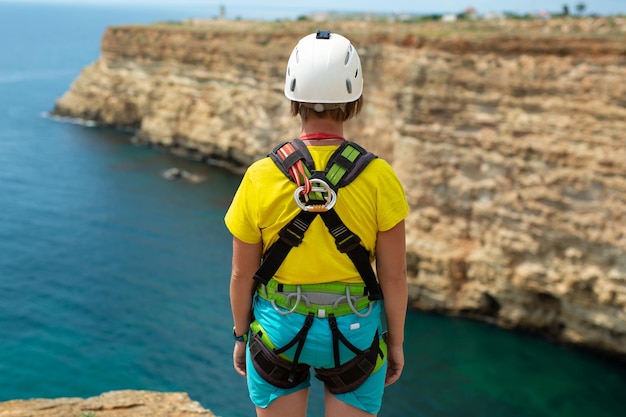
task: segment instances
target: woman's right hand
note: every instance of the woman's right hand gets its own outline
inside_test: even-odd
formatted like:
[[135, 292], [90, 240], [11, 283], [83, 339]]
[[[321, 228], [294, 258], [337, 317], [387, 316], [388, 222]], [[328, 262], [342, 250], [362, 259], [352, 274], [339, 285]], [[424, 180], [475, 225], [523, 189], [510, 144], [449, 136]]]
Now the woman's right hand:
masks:
[[387, 345], [387, 357], [388, 361], [385, 382], [385, 386], [389, 386], [395, 382], [400, 378], [404, 365], [404, 356], [402, 343], [398, 345]]

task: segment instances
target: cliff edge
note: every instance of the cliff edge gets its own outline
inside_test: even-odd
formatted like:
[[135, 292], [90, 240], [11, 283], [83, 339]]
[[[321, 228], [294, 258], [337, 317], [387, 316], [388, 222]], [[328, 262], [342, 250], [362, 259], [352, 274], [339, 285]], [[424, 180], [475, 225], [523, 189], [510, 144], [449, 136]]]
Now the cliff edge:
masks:
[[[329, 29], [347, 35], [357, 47], [363, 61], [366, 105], [362, 116], [347, 125], [346, 136], [390, 161], [405, 186], [412, 212], [406, 222], [411, 304], [414, 308], [481, 319], [503, 327], [530, 330], [554, 339], [626, 357], [626, 150], [622, 143], [626, 129], [626, 20], [618, 18], [404, 24], [361, 22], [334, 23]], [[308, 22], [250, 22], [194, 21], [165, 25], [110, 27], [103, 36], [101, 59], [86, 68], [55, 107], [55, 115], [95, 120], [100, 125], [135, 129], [139, 140], [166, 147], [181, 155], [218, 164], [240, 172], [274, 146], [297, 135], [298, 124], [288, 115], [288, 102], [281, 96], [285, 61], [298, 38], [318, 28]]]
[[0, 403], [0, 417], [104, 417], [216, 417], [211, 411], [205, 409], [197, 402], [193, 401], [184, 393], [164, 393], [145, 391], [124, 390], [105, 393], [98, 396], [85, 399], [81, 398], [36, 399], [26, 400], [14, 400]]

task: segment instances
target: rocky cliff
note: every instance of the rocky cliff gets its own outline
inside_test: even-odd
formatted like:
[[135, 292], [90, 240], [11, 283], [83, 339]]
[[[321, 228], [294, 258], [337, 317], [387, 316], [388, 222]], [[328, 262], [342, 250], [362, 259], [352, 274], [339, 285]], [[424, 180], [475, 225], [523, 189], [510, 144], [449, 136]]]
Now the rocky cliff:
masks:
[[161, 393], [157, 392], [124, 390], [108, 392], [98, 396], [85, 399], [81, 398], [36, 399], [28, 400], [14, 400], [0, 403], [0, 417], [130, 417], [216, 417], [211, 411], [205, 409], [197, 402], [190, 400], [186, 393]]
[[[366, 106], [362, 117], [348, 124], [346, 134], [391, 162], [405, 186], [411, 207], [407, 235], [411, 303], [414, 308], [487, 320], [503, 327], [536, 331], [560, 341], [626, 356], [626, 149], [623, 143], [626, 126], [626, 21], [617, 19], [583, 19], [406, 24], [351, 22], [333, 24], [330, 29], [348, 35], [359, 50], [364, 66]], [[168, 147], [178, 153], [240, 171], [277, 143], [297, 135], [298, 123], [287, 116], [288, 104], [282, 95], [284, 65], [296, 40], [318, 28], [310, 23], [192, 22], [178, 24], [109, 28], [103, 36], [101, 59], [86, 68], [56, 105], [55, 114], [93, 120], [102, 125], [137, 129], [137, 139]]]

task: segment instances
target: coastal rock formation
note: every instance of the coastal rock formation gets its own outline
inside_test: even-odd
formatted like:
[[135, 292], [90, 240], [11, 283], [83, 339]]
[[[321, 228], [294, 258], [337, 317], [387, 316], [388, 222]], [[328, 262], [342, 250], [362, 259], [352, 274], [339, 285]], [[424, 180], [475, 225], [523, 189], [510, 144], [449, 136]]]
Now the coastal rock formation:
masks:
[[[345, 134], [391, 162], [406, 188], [412, 212], [406, 222], [411, 302], [414, 308], [486, 320], [503, 327], [533, 330], [556, 340], [626, 356], [626, 149], [622, 144], [626, 129], [626, 22], [622, 19], [587, 19], [401, 24], [344, 21], [331, 28], [352, 38], [363, 60], [367, 104], [361, 117], [349, 123]], [[296, 121], [287, 116], [288, 104], [282, 95], [284, 64], [297, 38], [318, 29], [309, 23], [196, 21], [178, 24], [109, 28], [103, 38], [101, 59], [86, 68], [53, 110], [56, 115], [91, 119], [102, 125], [136, 129], [139, 139], [240, 172], [274, 145], [298, 134]]]
[[197, 402], [193, 401], [184, 393], [164, 393], [144, 391], [123, 390], [125, 391], [113, 391], [94, 397], [85, 399], [79, 398], [36, 399], [28, 400], [14, 400], [0, 403], [0, 417], [104, 417], [216, 417], [211, 411], [205, 409]]

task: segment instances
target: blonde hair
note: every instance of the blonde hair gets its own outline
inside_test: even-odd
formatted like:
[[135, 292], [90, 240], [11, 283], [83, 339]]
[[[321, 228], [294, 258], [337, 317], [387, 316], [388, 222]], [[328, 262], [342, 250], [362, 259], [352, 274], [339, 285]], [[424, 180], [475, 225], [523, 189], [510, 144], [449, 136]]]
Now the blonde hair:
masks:
[[297, 101], [291, 101], [291, 108], [290, 115], [293, 117], [300, 115], [303, 121], [313, 117], [321, 118], [328, 117], [336, 121], [341, 122], [346, 121], [358, 115], [362, 109], [363, 101], [363, 95], [356, 100], [356, 101], [345, 104], [345, 110], [339, 107], [318, 112], [311, 106]]

